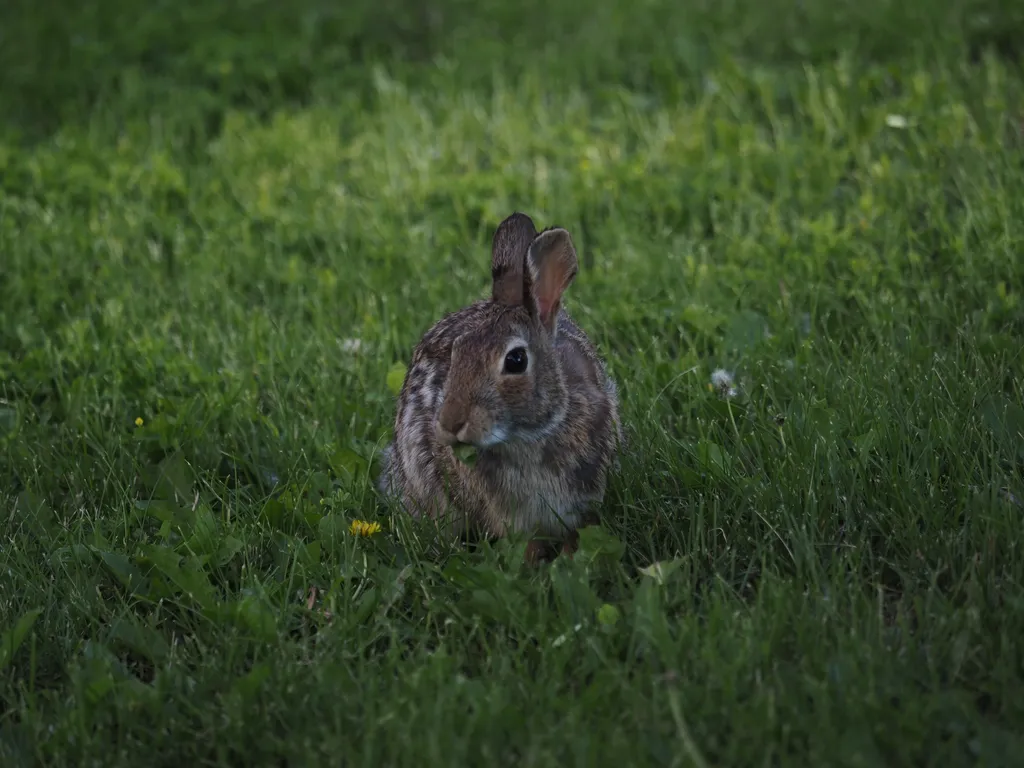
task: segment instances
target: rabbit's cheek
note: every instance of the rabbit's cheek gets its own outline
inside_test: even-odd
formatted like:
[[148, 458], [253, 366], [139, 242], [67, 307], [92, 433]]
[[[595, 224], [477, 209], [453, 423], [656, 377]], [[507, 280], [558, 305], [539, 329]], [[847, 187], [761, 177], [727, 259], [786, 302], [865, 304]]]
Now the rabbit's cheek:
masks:
[[497, 387], [501, 406], [510, 411], [517, 410], [521, 405], [529, 400], [534, 389], [534, 377], [529, 373], [515, 376], [505, 376], [500, 379]]

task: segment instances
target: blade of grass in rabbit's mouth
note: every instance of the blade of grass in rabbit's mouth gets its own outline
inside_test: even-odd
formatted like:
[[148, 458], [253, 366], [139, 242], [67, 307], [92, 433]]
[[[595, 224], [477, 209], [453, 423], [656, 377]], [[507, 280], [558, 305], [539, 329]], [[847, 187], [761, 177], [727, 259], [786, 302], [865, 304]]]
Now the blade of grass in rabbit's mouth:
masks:
[[457, 459], [464, 464], [471, 467], [475, 464], [477, 457], [477, 450], [475, 446], [468, 444], [459, 444], [453, 447], [453, 450]]

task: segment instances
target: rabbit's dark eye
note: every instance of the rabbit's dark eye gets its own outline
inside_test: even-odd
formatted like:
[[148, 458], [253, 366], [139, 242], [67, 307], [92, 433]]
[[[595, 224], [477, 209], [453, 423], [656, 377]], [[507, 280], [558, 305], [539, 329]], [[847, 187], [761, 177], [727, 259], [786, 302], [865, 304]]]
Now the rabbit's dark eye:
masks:
[[520, 374], [526, 371], [528, 364], [526, 348], [518, 347], [509, 351], [506, 355], [504, 361], [504, 373], [509, 374]]

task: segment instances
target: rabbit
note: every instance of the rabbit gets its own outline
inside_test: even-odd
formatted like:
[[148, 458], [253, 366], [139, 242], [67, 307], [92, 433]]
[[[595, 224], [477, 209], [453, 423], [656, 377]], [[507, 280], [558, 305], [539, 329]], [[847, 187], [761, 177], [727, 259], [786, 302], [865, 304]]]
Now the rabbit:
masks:
[[[515, 212], [496, 228], [492, 241], [491, 296], [445, 316], [425, 333], [414, 351], [398, 398], [392, 442], [384, 449], [378, 488], [385, 497], [397, 498], [408, 512], [452, 524], [454, 534], [481, 534], [493, 540], [518, 531], [529, 537], [525, 560], [536, 563], [557, 557], [559, 549], [570, 558], [578, 546], [578, 528], [595, 523], [622, 437], [616, 384], [587, 336], [562, 307], [563, 294], [578, 273], [578, 259], [570, 233], [556, 226], [538, 233], [530, 216]], [[471, 466], [459, 460], [454, 449], [462, 444], [476, 449], [476, 462]]]

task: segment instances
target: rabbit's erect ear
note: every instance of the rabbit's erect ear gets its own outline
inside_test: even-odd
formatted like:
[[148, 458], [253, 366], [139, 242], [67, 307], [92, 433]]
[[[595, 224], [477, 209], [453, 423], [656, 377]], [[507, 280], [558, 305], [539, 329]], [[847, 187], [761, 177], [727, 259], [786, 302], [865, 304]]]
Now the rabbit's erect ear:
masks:
[[551, 228], [539, 234], [530, 245], [527, 258], [528, 272], [525, 288], [533, 300], [527, 303], [549, 333], [554, 331], [563, 293], [574, 279], [578, 271], [578, 259], [571, 237], [564, 228]]
[[494, 234], [492, 248], [492, 297], [494, 301], [508, 305], [521, 305], [524, 300], [524, 268], [527, 250], [537, 234], [534, 224], [529, 216], [517, 212], [509, 216], [499, 225]]

